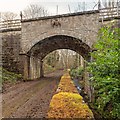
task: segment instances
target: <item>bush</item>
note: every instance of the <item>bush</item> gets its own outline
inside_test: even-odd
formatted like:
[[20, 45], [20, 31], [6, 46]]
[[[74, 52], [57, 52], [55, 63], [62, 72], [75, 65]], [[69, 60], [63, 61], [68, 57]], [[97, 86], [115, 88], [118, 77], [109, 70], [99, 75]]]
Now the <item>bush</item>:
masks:
[[78, 92], [72, 80], [71, 81], [71, 77], [67, 74], [63, 76], [62, 75], [60, 82], [58, 86], [57, 92], [65, 92], [78, 93]]
[[50, 105], [48, 113], [48, 118], [67, 118], [65, 119], [70, 118], [82, 118], [86, 119], [90, 118], [94, 118], [93, 115], [92, 111], [91, 111], [87, 105], [83, 100], [82, 96], [80, 96], [71, 79], [69, 75], [70, 74], [66, 74], [61, 78], [60, 83], [57, 90], [57, 94], [54, 95], [50, 103]]
[[77, 67], [79, 68], [74, 69], [76, 68], [70, 70], [70, 74], [72, 78], [82, 78], [83, 74], [83, 67]]
[[82, 97], [78, 94], [66, 92], [61, 92], [53, 96], [52, 100], [51, 101], [49, 110], [48, 114], [48, 118], [77, 118], [81, 119], [85, 118], [83, 119], [93, 118], [93, 114], [92, 112], [87, 105], [88, 104], [83, 103]]
[[88, 65], [90, 66], [88, 67], [93, 76], [92, 78], [91, 76], [91, 82], [92, 80], [95, 90], [95, 102], [94, 106], [101, 115], [102, 117], [107, 118], [120, 118], [120, 73], [119, 66], [117, 65], [120, 65], [119, 55], [120, 51], [118, 42], [119, 40], [118, 35], [120, 35], [119, 30], [120, 32], [120, 28], [102, 27], [99, 34], [99, 39], [95, 46], [95, 48], [98, 50], [91, 54], [94, 59], [94, 61]]

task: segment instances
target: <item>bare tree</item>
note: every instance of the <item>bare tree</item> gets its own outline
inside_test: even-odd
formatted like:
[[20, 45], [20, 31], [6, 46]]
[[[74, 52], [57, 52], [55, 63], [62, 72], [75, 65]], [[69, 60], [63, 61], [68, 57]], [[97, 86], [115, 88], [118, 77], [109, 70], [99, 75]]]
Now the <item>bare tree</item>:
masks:
[[16, 19], [17, 15], [16, 13], [10, 12], [2, 12], [1, 14], [1, 18], [3, 21], [7, 21]]
[[45, 8], [37, 4], [32, 4], [30, 5], [25, 9], [23, 11], [23, 18], [27, 19], [40, 17], [45, 16], [49, 15], [48, 14], [48, 11], [44, 9]]
[[[2, 12], [0, 13], [1, 21], [2, 21], [0, 25], [3, 29], [7, 29], [15, 26], [16, 20], [15, 19], [17, 18], [17, 14], [12, 12]], [[19, 23], [19, 25], [20, 25], [20, 24]]]
[[63, 68], [68, 69], [66, 68], [71, 68], [73, 66], [75, 59], [74, 55], [75, 57], [75, 52], [71, 50], [65, 49], [60, 49], [62, 50], [58, 50], [59, 56], [59, 63], [57, 63], [63, 66]]

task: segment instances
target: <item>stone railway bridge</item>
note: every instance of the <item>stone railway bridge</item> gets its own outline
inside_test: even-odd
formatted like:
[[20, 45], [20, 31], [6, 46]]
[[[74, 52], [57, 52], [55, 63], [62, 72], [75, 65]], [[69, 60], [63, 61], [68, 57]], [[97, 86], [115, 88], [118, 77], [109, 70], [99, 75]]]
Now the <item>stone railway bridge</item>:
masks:
[[89, 11], [77, 13], [68, 14], [53, 16], [44, 17], [35, 19], [23, 20], [22, 19], [21, 28], [21, 32], [22, 36], [21, 43], [21, 47], [22, 49], [20, 53], [21, 56], [24, 61], [24, 79], [33, 79], [38, 78], [43, 76], [43, 72], [42, 67], [43, 59], [46, 55], [55, 50], [60, 49], [69, 49], [74, 51], [80, 54], [86, 61], [90, 61], [91, 59], [90, 54], [89, 54], [93, 49], [93, 45], [97, 40], [98, 31], [101, 25], [101, 23], [99, 17], [99, 13], [98, 9], [93, 11]]
[[54, 16], [50, 17], [46, 17], [37, 19], [23, 20], [21, 26], [22, 28], [21, 33], [22, 31], [21, 48], [22, 48], [21, 53], [20, 53], [24, 60], [24, 78], [27, 79], [32, 79], [36, 78], [41, 77], [43, 76], [42, 65], [42, 61], [45, 56], [51, 52], [58, 49], [70, 49], [82, 55], [85, 60], [90, 60], [89, 52], [92, 50], [92, 45], [96, 42], [97, 38], [97, 34], [99, 26], [98, 15], [98, 11], [92, 11], [84, 13], [80, 13], [74, 14], [76, 13], [71, 14]]
[[[16, 32], [20, 32], [19, 43], [16, 43], [17, 45], [19, 44], [19, 51], [16, 51], [18, 55], [20, 67], [23, 65], [23, 71], [24, 79], [34, 79], [38, 78], [43, 77], [43, 70], [42, 66], [44, 57], [51, 52], [58, 49], [69, 49], [74, 51], [80, 54], [87, 61], [91, 61], [90, 52], [94, 49], [92, 48], [97, 39], [98, 31], [104, 20], [99, 17], [100, 14], [98, 10], [93, 10], [95, 11], [90, 11], [75, 13], [60, 15], [53, 16], [49, 16], [33, 19], [21, 20], [21, 24], [19, 28], [9, 29], [10, 30], [3, 29], [1, 33], [4, 37], [5, 34], [12, 34]], [[111, 19], [105, 19], [105, 20], [104, 24], [113, 19], [109, 18]], [[115, 19], [115, 20], [119, 20], [119, 16], [113, 18]], [[86, 80], [88, 76], [86, 72], [85, 76], [85, 80]], [[86, 84], [88, 84], [87, 81]]]

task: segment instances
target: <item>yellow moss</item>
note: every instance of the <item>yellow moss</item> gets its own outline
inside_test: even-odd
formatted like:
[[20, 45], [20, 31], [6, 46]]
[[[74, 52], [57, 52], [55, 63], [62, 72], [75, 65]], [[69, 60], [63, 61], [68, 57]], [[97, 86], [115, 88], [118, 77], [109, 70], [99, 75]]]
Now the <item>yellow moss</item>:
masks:
[[83, 102], [82, 96], [79, 95], [74, 93], [61, 92], [55, 95], [54, 96], [51, 101], [50, 106], [50, 108], [48, 114], [48, 118], [93, 118], [93, 115], [91, 111], [88, 106], [84, 103]]

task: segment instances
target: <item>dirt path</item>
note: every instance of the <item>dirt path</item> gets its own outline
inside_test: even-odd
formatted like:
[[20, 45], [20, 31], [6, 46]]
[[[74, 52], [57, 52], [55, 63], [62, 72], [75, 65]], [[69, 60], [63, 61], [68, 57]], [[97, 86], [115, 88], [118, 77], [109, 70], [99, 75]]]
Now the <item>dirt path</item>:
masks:
[[53, 95], [54, 95], [61, 76], [63, 72], [61, 71], [59, 71], [52, 73], [48, 75], [40, 80], [32, 81], [27, 82], [18, 84], [8, 89], [10, 90], [3, 93], [2, 111], [4, 119], [5, 118], [41, 118], [46, 117], [46, 116], [49, 106], [50, 101]]

